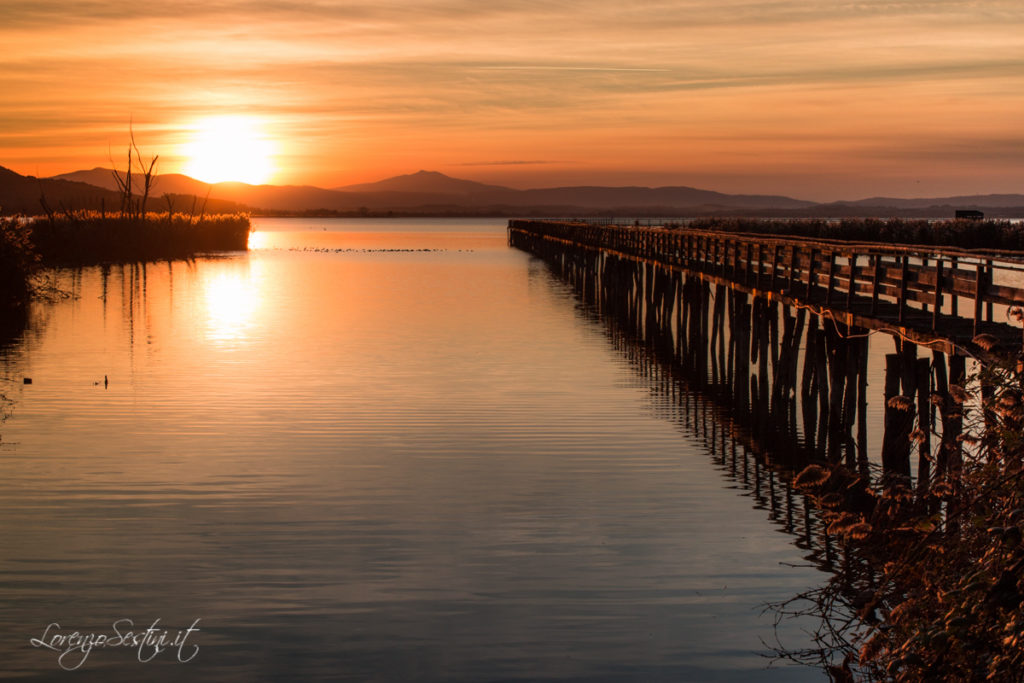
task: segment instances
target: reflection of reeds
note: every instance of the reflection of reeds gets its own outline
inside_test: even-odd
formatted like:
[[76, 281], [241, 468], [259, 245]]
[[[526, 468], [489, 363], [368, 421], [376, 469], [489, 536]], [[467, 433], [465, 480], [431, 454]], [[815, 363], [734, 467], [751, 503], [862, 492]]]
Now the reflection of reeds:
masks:
[[835, 221], [819, 219], [704, 218], [693, 221], [687, 227], [711, 231], [738, 232], [864, 242], [883, 242], [973, 248], [1024, 250], [1024, 225], [1003, 221], [948, 220], [852, 218]]
[[24, 223], [16, 219], [0, 219], [0, 317], [13, 309], [22, 309], [28, 301], [31, 291], [30, 280], [38, 265], [38, 258], [32, 248], [29, 229]]
[[30, 238], [45, 265], [76, 265], [96, 263], [182, 258], [205, 252], [246, 249], [250, 228], [249, 218], [245, 215], [216, 215], [197, 218], [189, 214], [153, 213], [135, 217], [106, 216], [93, 212], [77, 212], [37, 219], [31, 225]]

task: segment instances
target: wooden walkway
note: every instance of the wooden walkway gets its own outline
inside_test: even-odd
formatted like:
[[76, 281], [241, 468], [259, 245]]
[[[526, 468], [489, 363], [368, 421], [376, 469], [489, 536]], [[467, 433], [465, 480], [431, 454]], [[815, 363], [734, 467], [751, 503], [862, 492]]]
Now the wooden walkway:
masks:
[[811, 311], [848, 326], [876, 330], [951, 355], [969, 355], [984, 359], [1016, 359], [1021, 353], [1024, 336], [1021, 321], [1024, 316], [1024, 254], [925, 246], [911, 246], [785, 237], [759, 234], [714, 232], [677, 228], [598, 225], [582, 222], [539, 220], [510, 220], [509, 243], [517, 244], [517, 234], [592, 249], [698, 276], [708, 282]]

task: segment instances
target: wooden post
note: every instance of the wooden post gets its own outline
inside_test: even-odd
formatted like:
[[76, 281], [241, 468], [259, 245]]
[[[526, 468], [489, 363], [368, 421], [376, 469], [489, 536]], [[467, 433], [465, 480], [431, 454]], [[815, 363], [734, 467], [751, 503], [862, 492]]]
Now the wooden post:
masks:
[[772, 367], [773, 370], [778, 367], [780, 351], [779, 344], [779, 306], [774, 300], [766, 304], [766, 311], [770, 338]]
[[[842, 441], [845, 452], [845, 461], [848, 468], [854, 470], [856, 463], [856, 445], [852, 435], [852, 430], [856, 412], [857, 380], [859, 365], [858, 355], [860, 350], [859, 339], [848, 338], [842, 341], [845, 348], [842, 360], [845, 386], [842, 409]], [[854, 328], [849, 329], [850, 338], [856, 333]]]
[[[717, 317], [724, 322], [725, 318], [727, 289], [723, 284], [716, 285], [715, 302], [715, 308], [717, 312]], [[719, 331], [718, 342], [718, 352], [719, 364], [722, 374], [722, 380], [724, 383], [726, 374], [725, 365], [726, 356], [725, 337], [725, 332], [724, 327]]]
[[747, 295], [737, 293], [737, 336], [734, 372], [734, 389], [737, 401], [737, 414], [749, 422], [749, 388], [750, 382], [751, 348], [750, 332], [751, 328], [751, 308]]
[[826, 344], [829, 380], [829, 429], [827, 455], [830, 462], [839, 462], [845, 438], [845, 429], [843, 417], [843, 402], [846, 386], [846, 375], [845, 366], [847, 346], [843, 334], [837, 329], [839, 325], [833, 324], [826, 336]]
[[[993, 283], [993, 260], [986, 260], [987, 267], [986, 270], [986, 287]], [[993, 301], [986, 299], [986, 320], [992, 323], [993, 317]]]
[[[928, 267], [928, 257], [923, 257], [921, 265], [917, 272], [922, 273], [926, 272]], [[927, 313], [929, 309], [929, 305], [926, 301], [922, 301], [922, 308], [923, 312]], [[918, 278], [918, 282], [920, 283], [920, 278]], [[936, 258], [937, 262], [938, 262], [939, 258]], [[923, 290], [923, 286], [921, 289]]]
[[753, 245], [749, 241], [746, 246], [746, 271], [745, 284], [749, 287], [751, 284], [752, 275], [753, 269]]
[[922, 492], [927, 490], [930, 480], [930, 459], [931, 455], [930, 424], [930, 390], [931, 364], [928, 358], [918, 358], [916, 362], [917, 403], [918, 415], [917, 421], [920, 438], [918, 442], [918, 489]]
[[819, 325], [819, 316], [812, 315], [807, 326], [800, 392], [804, 431], [804, 440], [809, 450], [814, 451], [815, 437], [817, 418], [817, 405], [816, 398], [812, 392], [814, 376], [816, 341]]
[[[712, 319], [710, 341], [709, 340], [711, 367], [712, 384], [717, 386], [719, 379], [719, 368], [717, 355], [718, 341], [719, 337], [722, 333], [719, 315], [719, 297], [716, 290], [715, 300], [712, 309]], [[716, 287], [721, 287], [721, 284]]]
[[995, 387], [989, 375], [985, 371], [981, 371], [979, 379], [982, 403], [982, 411], [984, 422], [986, 436], [995, 447], [989, 449], [989, 460], [991, 460], [997, 451], [1001, 450], [999, 446], [999, 439], [991, 439], [993, 432], [998, 426], [998, 418], [996, 413], [992, 406], [993, 400], [995, 393]]
[[796, 357], [791, 354], [791, 348], [795, 325], [795, 319], [784, 308], [783, 313], [783, 334], [781, 343], [782, 351], [779, 357], [779, 361], [774, 365], [773, 370], [771, 409], [777, 420], [786, 415], [785, 405], [787, 402], [789, 390], [787, 384], [789, 363], [796, 361]]
[[797, 247], [794, 243], [791, 247], [789, 271], [789, 290], [795, 290], [797, 279], [797, 262], [798, 258]]
[[909, 476], [910, 472], [910, 464], [909, 460], [910, 450], [909, 436], [911, 431], [909, 427], [913, 414], [912, 410], [901, 410], [894, 399], [900, 396], [899, 390], [903, 364], [902, 354], [886, 354], [885, 386], [884, 393], [885, 400], [882, 462], [884, 471]]
[[958, 296], [954, 290], [954, 286], [958, 272], [958, 258], [954, 256], [955, 257], [951, 257], [951, 279], [952, 277], [951, 286], [951, 315], [955, 320], [958, 316]]
[[976, 265], [975, 296], [973, 334], [975, 336], [979, 335], [979, 330], [982, 319], [983, 305], [984, 279], [984, 268], [982, 262], [979, 261]]
[[758, 245], [757, 258], [757, 273], [755, 281], [757, 289], [763, 289], [766, 287], [763, 283], [765, 274], [767, 273], [767, 248], [763, 245], [759, 243]]
[[935, 274], [936, 278], [934, 290], [934, 306], [932, 324], [933, 330], [938, 330], [940, 325], [943, 296], [942, 282], [943, 278], [943, 260], [941, 256], [936, 259], [936, 265]]
[[[955, 438], [962, 433], [964, 414], [964, 409], [962, 405], [955, 405], [950, 416], [951, 422], [949, 428], [953, 445], [949, 458], [948, 465], [950, 472], [960, 472], [962, 465], [962, 443]], [[951, 384], [956, 384], [963, 387], [966, 381], [966, 357], [956, 354], [948, 356], [949, 368], [949, 380]]]
[[818, 423], [817, 448], [820, 455], [825, 455], [827, 448], [830, 415], [829, 410], [830, 378], [828, 372], [828, 351], [826, 340], [830, 326], [834, 327], [835, 321], [821, 319], [822, 329], [816, 334], [815, 367], [815, 384], [818, 403]]
[[855, 253], [851, 253], [849, 257], [849, 276], [847, 294], [847, 300], [846, 305], [848, 310], [852, 311], [856, 292], [857, 265], [858, 255]]
[[868, 363], [870, 350], [869, 341], [870, 337], [864, 336], [860, 341], [860, 351], [859, 358], [860, 364], [858, 378], [858, 409], [857, 413], [858, 435], [858, 471], [866, 479], [869, 470], [867, 412], [868, 403], [867, 394]]
[[809, 253], [806, 277], [806, 284], [805, 297], [809, 303], [812, 296], [812, 289], [815, 277], [814, 262], [817, 249], [811, 248]]
[[766, 428], [768, 424], [768, 411], [770, 407], [769, 396], [768, 370], [770, 335], [769, 305], [761, 299], [761, 319], [758, 326], [759, 347], [758, 382], [757, 403], [755, 409], [758, 414], [758, 435], [763, 439], [766, 435]]
[[898, 321], [904, 324], [906, 315], [906, 305], [908, 277], [908, 258], [905, 254], [901, 260], [901, 275], [898, 305]]
[[800, 344], [806, 322], [807, 313], [806, 309], [801, 308], [796, 311], [796, 321], [794, 331], [791, 340], [791, 345], [787, 353], [787, 373], [786, 382], [788, 413], [790, 420], [789, 431], [794, 442], [798, 440], [796, 418], [798, 361], [800, 354]]
[[881, 275], [881, 256], [878, 254], [874, 254], [872, 258], [874, 265], [871, 299], [871, 315], [877, 315], [879, 291]]

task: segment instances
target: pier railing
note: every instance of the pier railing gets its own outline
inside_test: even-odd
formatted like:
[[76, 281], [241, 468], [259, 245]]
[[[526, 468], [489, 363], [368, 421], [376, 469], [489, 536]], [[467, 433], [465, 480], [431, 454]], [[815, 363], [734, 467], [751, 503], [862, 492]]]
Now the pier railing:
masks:
[[699, 274], [709, 280], [798, 305], [804, 305], [851, 325], [884, 330], [920, 344], [951, 353], [968, 349], [977, 353], [1020, 351], [1022, 342], [1021, 320], [1024, 315], [1024, 253], [1007, 253], [933, 246], [912, 246], [741, 233], [715, 232], [680, 227], [626, 226], [546, 220], [513, 220], [509, 222], [510, 241], [518, 233], [580, 245]]

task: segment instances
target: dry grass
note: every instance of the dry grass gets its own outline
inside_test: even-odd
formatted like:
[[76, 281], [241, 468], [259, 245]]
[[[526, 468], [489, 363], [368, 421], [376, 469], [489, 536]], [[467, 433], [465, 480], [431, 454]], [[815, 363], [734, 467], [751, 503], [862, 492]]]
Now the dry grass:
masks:
[[104, 216], [94, 212], [79, 212], [40, 218], [32, 221], [30, 238], [45, 265], [83, 265], [97, 263], [155, 260], [190, 257], [200, 253], [246, 249], [251, 226], [248, 216], [239, 214], [195, 217], [188, 214], [152, 213], [136, 216]]
[[[952, 398], [958, 406], [968, 400], [973, 407], [964, 413], [966, 432], [961, 435], [962, 460], [932, 479], [928, 488], [915, 487], [895, 476], [871, 481], [839, 466], [829, 471], [813, 465], [793, 479], [794, 486], [819, 507], [828, 533], [843, 561], [826, 585], [780, 605], [782, 616], [817, 616], [821, 624], [814, 634], [816, 646], [802, 651], [778, 651], [783, 657], [826, 667], [833, 681], [1019, 681], [1024, 668], [1024, 407], [1022, 403], [1022, 378], [1014, 368], [990, 367], [982, 372], [991, 393], [981, 392], [981, 377], [975, 377]], [[857, 506], [849, 504], [857, 490], [861, 491]], [[847, 504], [833, 504], [837, 491]]]

